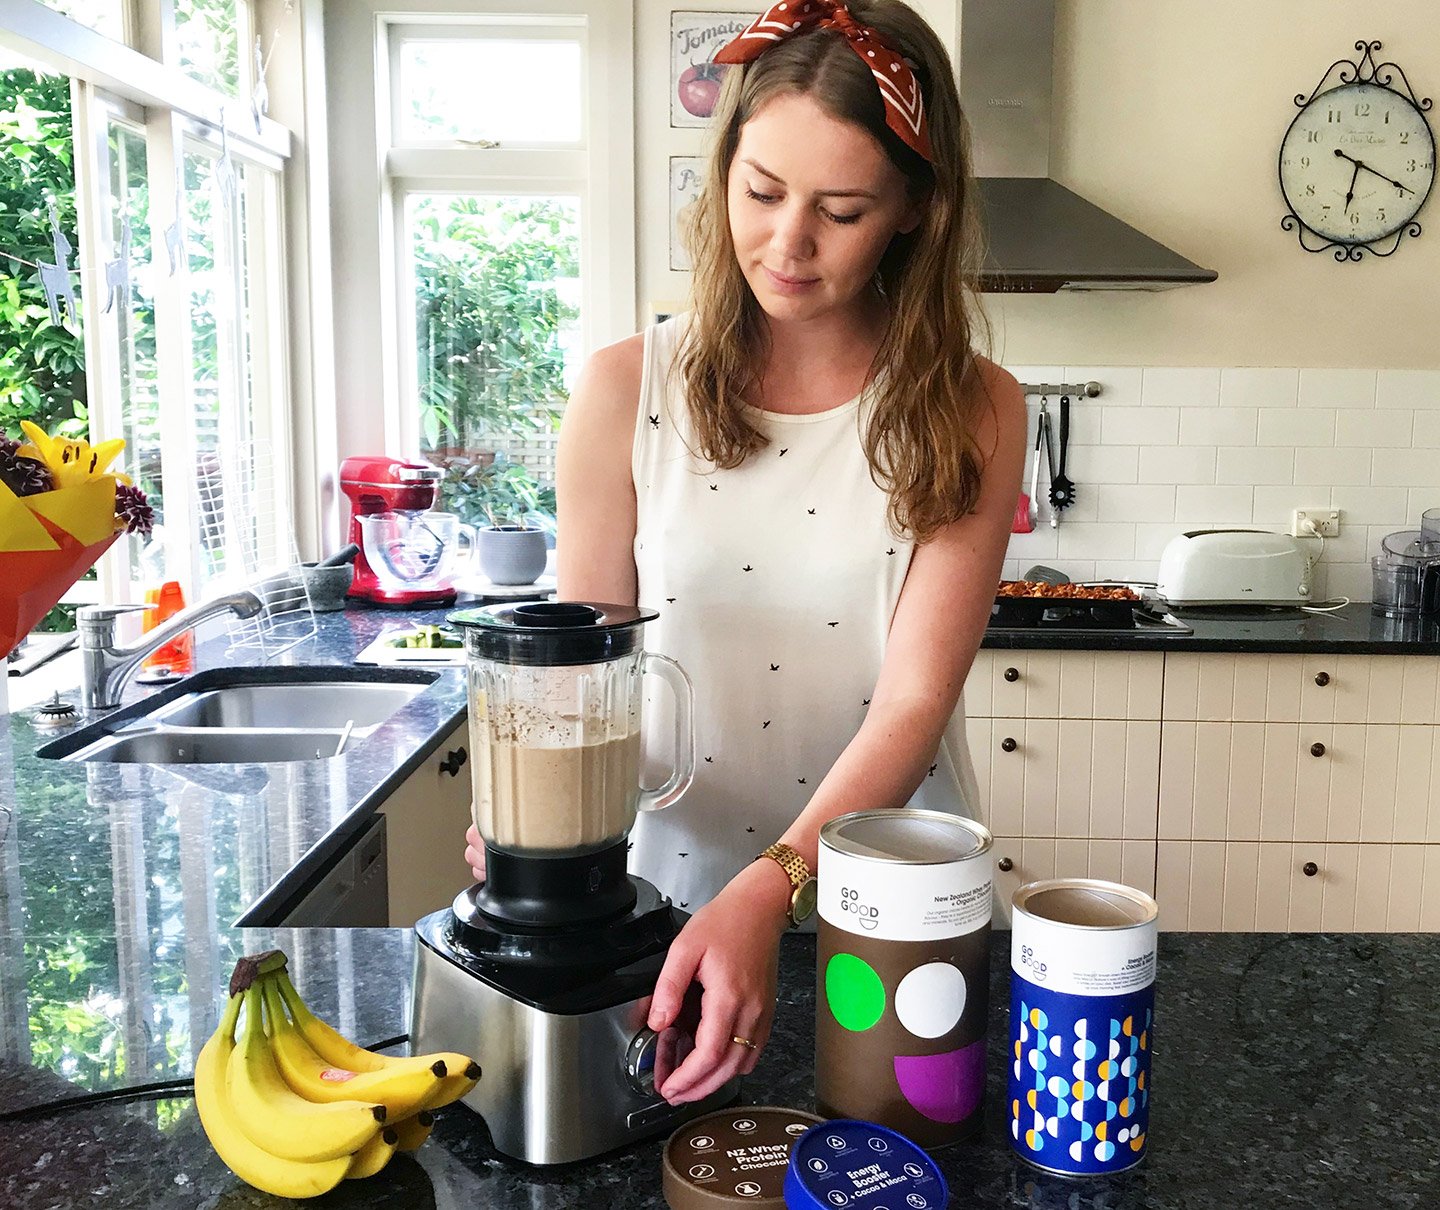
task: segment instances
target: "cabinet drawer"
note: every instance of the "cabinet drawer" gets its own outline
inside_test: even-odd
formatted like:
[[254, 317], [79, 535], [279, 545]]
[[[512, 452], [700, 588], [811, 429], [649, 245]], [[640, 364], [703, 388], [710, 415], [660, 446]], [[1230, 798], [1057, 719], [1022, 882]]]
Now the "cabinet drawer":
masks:
[[978, 652], [964, 690], [965, 709], [968, 717], [1084, 718], [1156, 720], [1161, 717], [1163, 654], [1068, 651], [983, 650]]
[[992, 847], [996, 926], [1008, 925], [1011, 918], [1010, 907], [1015, 890], [1028, 882], [1055, 877], [1088, 877], [1118, 882], [1153, 894], [1155, 885], [1155, 844], [1149, 840], [1087, 840], [1075, 838], [1048, 838], [996, 836]]
[[1162, 840], [1271, 841], [1413, 843], [1440, 841], [1440, 744], [1435, 727], [1302, 723], [1167, 722], [1162, 725], [1158, 834]]
[[1158, 845], [1156, 887], [1161, 929], [1200, 931], [1440, 931], [1440, 845], [1303, 844], [1161, 840]]
[[968, 733], [982, 797], [982, 820], [995, 834], [1034, 837], [1061, 837], [1153, 840], [1156, 834], [1156, 790], [1160, 756], [1161, 723], [1103, 719], [983, 718], [968, 721]]
[[1167, 654], [1164, 673], [1164, 716], [1165, 720], [1433, 724], [1440, 720], [1440, 658], [1425, 656], [1339, 656], [1187, 654]]

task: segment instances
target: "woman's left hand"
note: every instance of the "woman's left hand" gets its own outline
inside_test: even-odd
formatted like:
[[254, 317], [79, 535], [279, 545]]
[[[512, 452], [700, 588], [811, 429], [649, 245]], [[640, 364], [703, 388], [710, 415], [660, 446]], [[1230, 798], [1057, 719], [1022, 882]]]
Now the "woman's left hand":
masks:
[[[752, 1071], [769, 1037], [775, 1011], [779, 940], [787, 925], [788, 886], [784, 873], [773, 861], [754, 861], [691, 918], [671, 945], [652, 1000], [647, 1024], [659, 1033], [675, 1023], [692, 982], [703, 988], [694, 1048], [671, 1074], [662, 1074], [658, 1091], [672, 1106], [704, 1099], [731, 1079]], [[733, 1040], [738, 1037], [755, 1043], [751, 1048]]]

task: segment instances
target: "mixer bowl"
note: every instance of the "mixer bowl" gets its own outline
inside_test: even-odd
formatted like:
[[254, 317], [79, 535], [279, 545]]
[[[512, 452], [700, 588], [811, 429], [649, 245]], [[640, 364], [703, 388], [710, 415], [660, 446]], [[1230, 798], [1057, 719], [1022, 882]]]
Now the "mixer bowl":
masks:
[[475, 546], [474, 530], [452, 513], [397, 510], [358, 516], [362, 547], [366, 561], [384, 588], [407, 591], [447, 587], [455, 573], [466, 571], [473, 561]]

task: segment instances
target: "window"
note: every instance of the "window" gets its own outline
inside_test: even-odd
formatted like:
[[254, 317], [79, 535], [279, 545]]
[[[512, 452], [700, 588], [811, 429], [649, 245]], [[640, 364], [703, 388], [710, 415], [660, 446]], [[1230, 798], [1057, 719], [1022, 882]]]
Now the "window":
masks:
[[514, 12], [418, 13], [378, 15], [388, 76], [375, 96], [385, 172], [382, 258], [395, 289], [378, 291], [390, 300], [394, 363], [387, 429], [393, 453], [426, 458], [447, 469], [442, 503], [473, 524], [504, 522], [527, 510], [553, 516], [555, 446], [560, 417], [581, 361], [589, 350], [631, 331], [635, 312], [630, 151], [631, 36], [627, 6], [558, 0]]
[[[48, 378], [27, 368], [28, 382], [0, 371], [0, 424], [14, 432], [20, 415], [97, 440], [118, 435], [127, 440], [121, 466], [147, 494], [156, 510], [156, 530], [147, 538], [132, 534], [97, 565], [101, 597], [132, 601], [164, 579], [178, 579], [194, 599], [234, 582], [249, 582], [293, 560], [286, 314], [282, 195], [288, 135], [232, 95], [251, 78], [239, 55], [249, 31], [249, 0], [175, 0], [177, 34], [166, 70], [151, 66], [129, 79], [134, 59], [95, 34], [109, 5], [69, 0], [75, 20], [41, 13], [21, 33], [0, 28], [0, 47], [39, 62], [61, 59], [76, 72], [73, 79], [2, 73], [7, 98], [0, 105], [0, 143], [28, 134], [27, 150], [11, 162], [33, 178], [26, 187], [55, 193], [78, 301], [77, 314], [61, 326], [36, 321]], [[17, 209], [22, 231], [12, 233], [0, 220], [0, 250], [48, 233], [48, 221], [32, 196]], [[18, 291], [32, 316], [38, 283], [12, 276], [0, 257], [0, 322], [7, 290]], [[135, 0], [136, 13], [156, 18], [159, 0]], [[225, 90], [200, 92], [181, 72]], [[93, 599], [95, 588], [81, 584], [73, 599]], [[75, 370], [62, 379], [67, 352]]]

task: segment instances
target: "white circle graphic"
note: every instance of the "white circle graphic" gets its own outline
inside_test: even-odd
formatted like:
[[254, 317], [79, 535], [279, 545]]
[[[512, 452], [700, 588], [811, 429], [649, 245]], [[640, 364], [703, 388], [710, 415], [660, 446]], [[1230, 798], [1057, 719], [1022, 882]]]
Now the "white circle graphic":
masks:
[[915, 1036], [928, 1039], [941, 1037], [952, 1030], [962, 1015], [966, 999], [965, 979], [959, 968], [948, 962], [938, 961], [924, 964], [907, 973], [897, 987], [894, 1000], [896, 1013], [902, 1025]]
[[714, 1145], [714, 1141], [712, 1137], [702, 1135], [694, 1138], [691, 1142], [692, 1148], [698, 1150], [710, 1148]]
[[714, 1168], [706, 1164], [694, 1165], [689, 1171], [689, 1174], [693, 1179], [700, 1180], [708, 1179], [716, 1174]]

